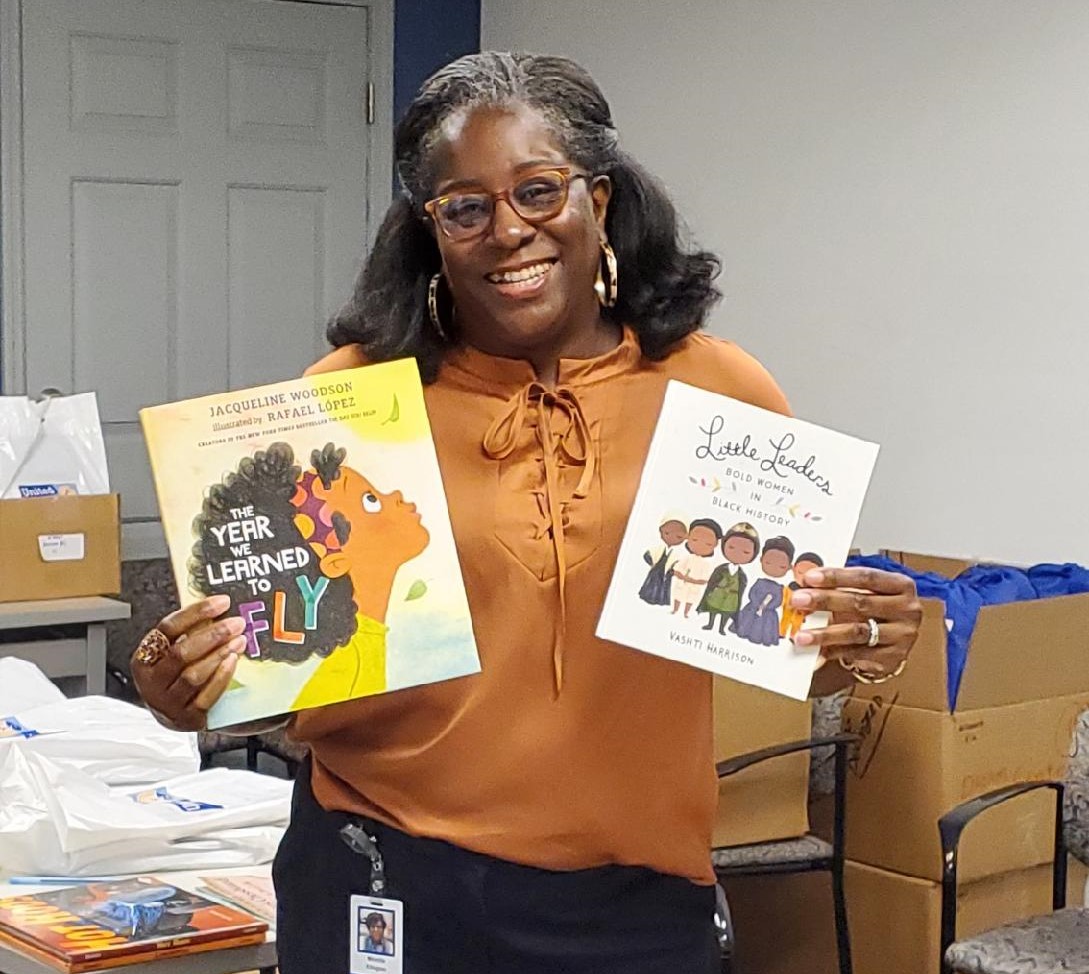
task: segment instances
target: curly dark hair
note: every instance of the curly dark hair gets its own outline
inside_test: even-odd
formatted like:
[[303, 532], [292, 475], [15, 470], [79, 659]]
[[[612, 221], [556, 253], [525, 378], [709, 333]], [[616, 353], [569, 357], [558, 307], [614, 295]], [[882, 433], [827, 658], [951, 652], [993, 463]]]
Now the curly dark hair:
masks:
[[[208, 489], [201, 511], [193, 521], [195, 541], [188, 564], [190, 587], [204, 595], [229, 594], [233, 606], [248, 602], [265, 602], [264, 620], [273, 619], [273, 596], [275, 589], [286, 589], [289, 596], [285, 604], [285, 624], [288, 629], [303, 632], [304, 610], [295, 578], [304, 574], [313, 587], [324, 576], [308, 542], [294, 522], [299, 509], [291, 502], [298, 489], [301, 471], [288, 444], [278, 443], [241, 460], [236, 470]], [[269, 537], [248, 541], [253, 555], [274, 554], [289, 548], [301, 548], [311, 556], [306, 566], [267, 576], [273, 584], [273, 592], [253, 594], [246, 581], [210, 583], [207, 567], [231, 559], [230, 551], [219, 542], [213, 531], [237, 520], [231, 511], [252, 506], [255, 512], [267, 517]], [[324, 657], [349, 641], [356, 629], [352, 582], [345, 576], [331, 579], [320, 603], [320, 627], [300, 645], [274, 641], [270, 630], [257, 635], [262, 660], [300, 662], [314, 655]]]
[[425, 383], [435, 379], [447, 348], [428, 321], [427, 290], [431, 277], [441, 269], [440, 254], [422, 208], [434, 188], [433, 155], [445, 120], [453, 114], [485, 106], [525, 105], [539, 112], [553, 128], [559, 145], [571, 161], [592, 174], [609, 176], [613, 186], [605, 229], [620, 266], [617, 304], [601, 312], [611, 320], [630, 325], [637, 334], [643, 354], [652, 360], [664, 357], [675, 342], [702, 326], [707, 312], [721, 294], [713, 283], [721, 267], [717, 256], [705, 251], [691, 251], [682, 243], [676, 210], [661, 184], [620, 148], [608, 101], [588, 73], [575, 62], [561, 57], [516, 53], [487, 52], [461, 57], [427, 79], [395, 129], [395, 161], [404, 193], [388, 209], [372, 249], [356, 281], [351, 301], [329, 322], [327, 334], [334, 347], [359, 342], [372, 362], [415, 356]]

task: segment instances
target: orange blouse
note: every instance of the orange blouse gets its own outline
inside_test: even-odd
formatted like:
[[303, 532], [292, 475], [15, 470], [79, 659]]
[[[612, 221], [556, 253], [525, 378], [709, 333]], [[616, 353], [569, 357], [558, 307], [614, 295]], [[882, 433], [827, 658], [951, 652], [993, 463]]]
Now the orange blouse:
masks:
[[[438, 838], [491, 856], [553, 870], [572, 870], [610, 864], [641, 865], [703, 883], [713, 882], [708, 855], [717, 788], [713, 770], [711, 677], [705, 672], [595, 638], [596, 625], [668, 379], [673, 378], [780, 412], [789, 411], [783, 395], [762, 366], [734, 345], [699, 332], [689, 336], [659, 363], [642, 358], [635, 334], [626, 329], [621, 345], [595, 360], [561, 360], [556, 389], [541, 387], [527, 361], [494, 358], [468, 347], [451, 353], [425, 395], [482, 664], [481, 674], [301, 712], [295, 718], [293, 735], [313, 748], [313, 791], [324, 808], [363, 814], [412, 834]], [[366, 364], [359, 346], [348, 346], [331, 353], [310, 371], [324, 371]]]

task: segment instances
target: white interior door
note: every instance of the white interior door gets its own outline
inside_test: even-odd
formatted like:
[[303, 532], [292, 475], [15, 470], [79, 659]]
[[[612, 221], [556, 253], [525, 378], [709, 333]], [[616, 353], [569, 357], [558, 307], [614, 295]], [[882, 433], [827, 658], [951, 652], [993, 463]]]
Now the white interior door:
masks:
[[380, 160], [381, 179], [373, 179], [373, 8], [274, 0], [22, 0], [23, 274], [23, 353], [26, 390], [97, 391], [114, 487], [121, 495], [126, 555], [136, 557], [165, 553], [137, 412], [142, 406], [295, 376], [324, 349], [323, 321], [347, 296], [368, 236], [368, 197], [381, 206], [389, 193], [388, 164]]

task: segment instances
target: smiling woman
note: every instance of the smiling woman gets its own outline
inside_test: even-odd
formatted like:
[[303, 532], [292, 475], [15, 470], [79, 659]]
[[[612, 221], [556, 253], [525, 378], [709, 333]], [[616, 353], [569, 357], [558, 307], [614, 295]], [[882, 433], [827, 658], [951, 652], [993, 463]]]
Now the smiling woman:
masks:
[[[479, 675], [299, 712], [291, 732], [313, 755], [297, 780], [292, 820], [274, 864], [282, 974], [316, 974], [345, 969], [350, 948], [367, 934], [349, 925], [349, 898], [376, 892], [368, 880], [377, 874], [341, 841], [342, 828], [364, 837], [387, 895], [404, 902], [404, 970], [416, 974], [498, 971], [522, 974], [709, 974], [717, 969], [710, 840], [717, 791], [712, 758], [711, 675], [596, 638], [595, 628], [667, 383], [678, 380], [784, 413], [787, 401], [761, 366], [735, 346], [699, 330], [715, 298], [716, 257], [681, 244], [673, 205], [656, 181], [622, 151], [605, 97], [582, 68], [563, 58], [486, 52], [458, 60], [427, 80], [398, 126], [394, 143], [404, 193], [392, 204], [348, 304], [329, 326], [334, 351], [311, 369], [318, 373], [406, 356], [417, 358], [482, 664]], [[827, 656], [849, 655], [891, 673], [901, 664], [916, 635], [919, 612], [911, 582], [902, 576], [835, 569], [809, 573], [793, 600], [832, 612], [833, 624], [815, 636]], [[191, 662], [168, 692], [150, 679], [178, 669], [136, 670], [142, 690], [163, 720], [192, 727], [226, 680], [213, 666], [227, 629], [207, 622], [223, 609], [199, 605], [163, 619], [159, 627]], [[663, 571], [654, 598], [698, 605], [722, 531], [712, 520], [706, 526], [672, 523], [662, 540], [689, 538], [685, 577]], [[369, 493], [353, 490], [343, 509], [367, 511]], [[384, 555], [378, 543], [354, 560], [363, 566]], [[441, 653], [442, 633], [424, 636]]]
[[[456, 61], [429, 78], [397, 127], [395, 142], [396, 164], [405, 192], [391, 207], [350, 301], [332, 323], [329, 335], [334, 345], [362, 344], [372, 361], [415, 354], [425, 378], [432, 378], [449, 349], [464, 342], [505, 357], [523, 358], [531, 345], [539, 365], [551, 357], [582, 357], [617, 345], [622, 323], [636, 331], [643, 355], [658, 359], [680, 338], [697, 329], [719, 293], [712, 282], [720, 266], [713, 254], [679, 246], [676, 211], [659, 183], [621, 149], [607, 101], [591, 77], [571, 61], [554, 57], [486, 53]], [[594, 295], [597, 275], [612, 297]]]

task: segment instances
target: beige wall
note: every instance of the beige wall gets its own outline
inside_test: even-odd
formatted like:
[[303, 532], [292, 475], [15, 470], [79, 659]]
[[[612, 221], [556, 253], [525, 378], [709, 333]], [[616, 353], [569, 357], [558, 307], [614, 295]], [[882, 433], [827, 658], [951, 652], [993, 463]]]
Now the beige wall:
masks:
[[800, 415], [884, 444], [859, 534], [859, 543], [1025, 562], [1069, 559], [1089, 562], [1089, 15], [1086, 0], [673, 0], [482, 0], [483, 46], [569, 54], [588, 66], [611, 99], [625, 144], [667, 182], [699, 241], [724, 255], [726, 297], [711, 325], [758, 355], [779, 379]]

